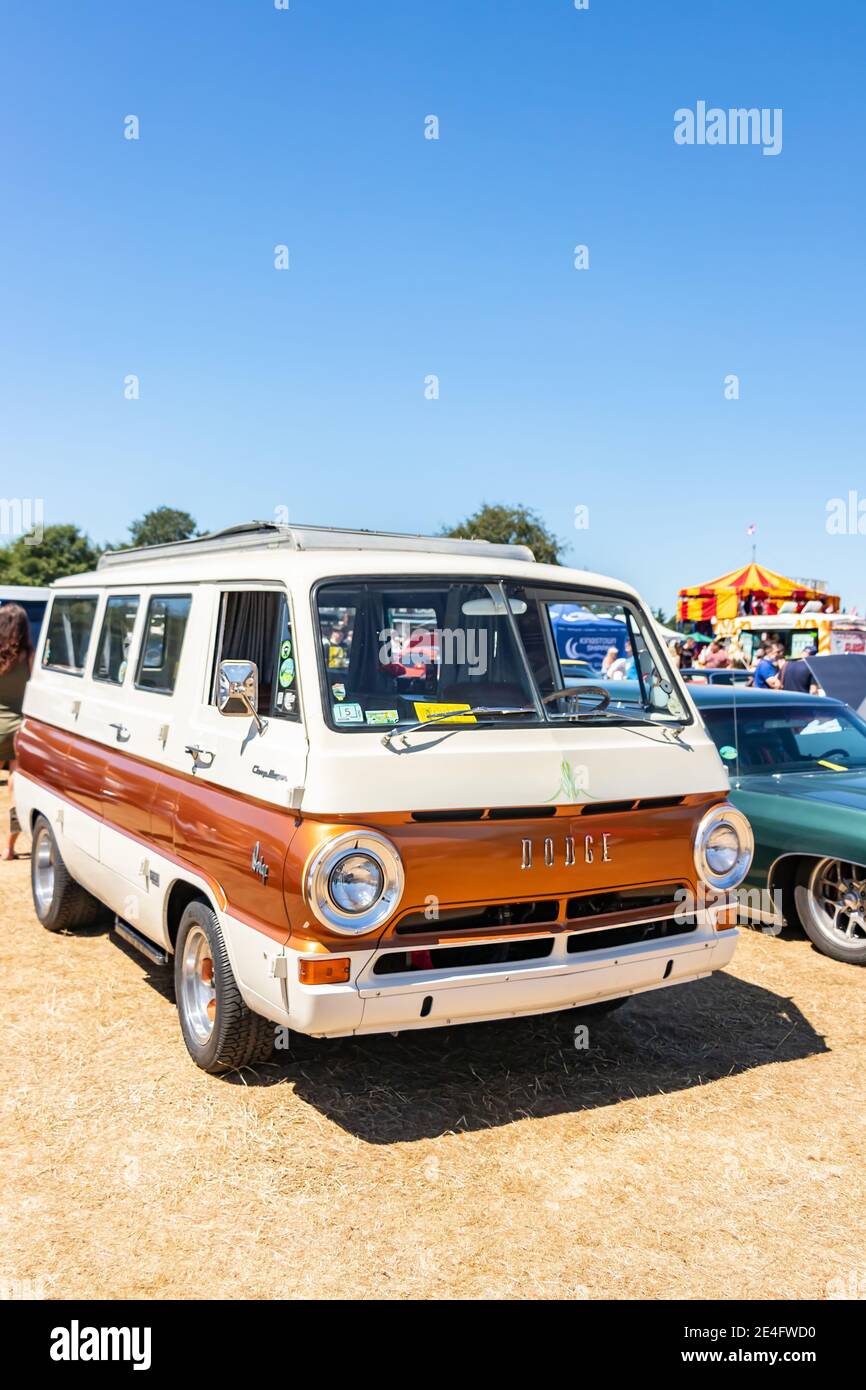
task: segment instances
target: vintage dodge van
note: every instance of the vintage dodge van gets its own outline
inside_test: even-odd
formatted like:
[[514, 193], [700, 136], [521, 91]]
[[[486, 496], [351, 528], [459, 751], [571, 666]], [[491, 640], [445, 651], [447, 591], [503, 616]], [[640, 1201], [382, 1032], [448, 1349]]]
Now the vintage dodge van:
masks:
[[[538, 564], [524, 547], [253, 523], [189, 542], [105, 554], [97, 571], [56, 583], [41, 634], [17, 744], [16, 809], [32, 836], [32, 886], [37, 917], [52, 932], [95, 921], [108, 910], [120, 935], [159, 963], [172, 958], [183, 1039], [197, 1065], [216, 1073], [261, 1060], [293, 1031], [324, 1037], [423, 1028], [589, 1006], [608, 1007], [630, 995], [706, 976], [729, 962], [737, 934], [723, 895], [745, 877], [753, 850], [748, 822], [726, 802], [727, 774], [636, 593], [623, 584], [575, 570]], [[618, 632], [618, 679], [563, 671], [550, 617], [563, 604], [579, 606], [579, 619]]]

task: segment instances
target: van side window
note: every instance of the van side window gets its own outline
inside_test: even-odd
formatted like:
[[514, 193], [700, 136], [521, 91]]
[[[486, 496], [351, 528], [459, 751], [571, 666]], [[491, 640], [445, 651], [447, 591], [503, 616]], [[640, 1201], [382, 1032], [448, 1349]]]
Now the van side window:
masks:
[[55, 596], [52, 604], [42, 662], [43, 667], [81, 675], [85, 667], [98, 600], [95, 596], [65, 596]]
[[173, 595], [169, 596], [153, 596], [149, 601], [139, 660], [136, 685], [139, 689], [168, 694], [173, 693], [191, 602], [191, 595]]
[[93, 669], [93, 679], [121, 685], [126, 675], [130, 647], [139, 603], [138, 596], [123, 595], [108, 597]]
[[259, 669], [259, 711], [272, 717], [300, 719], [296, 680], [297, 670], [289, 606], [285, 595], [274, 591], [257, 590], [240, 592], [224, 592], [221, 599], [219, 627], [212, 686], [211, 703], [216, 703], [220, 661], [253, 661]]

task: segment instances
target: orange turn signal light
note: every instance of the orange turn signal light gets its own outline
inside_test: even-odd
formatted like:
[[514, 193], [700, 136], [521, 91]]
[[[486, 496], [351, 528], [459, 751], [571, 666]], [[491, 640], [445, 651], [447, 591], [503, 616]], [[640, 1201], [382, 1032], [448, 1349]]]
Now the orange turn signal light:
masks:
[[307, 959], [301, 958], [298, 963], [299, 981], [304, 984], [317, 985], [344, 983], [350, 981], [351, 958], [335, 958], [328, 956]]

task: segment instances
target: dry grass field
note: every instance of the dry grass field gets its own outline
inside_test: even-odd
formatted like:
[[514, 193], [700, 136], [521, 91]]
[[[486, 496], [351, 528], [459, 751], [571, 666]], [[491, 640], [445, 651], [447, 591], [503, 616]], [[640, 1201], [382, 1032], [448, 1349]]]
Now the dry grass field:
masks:
[[287, 1059], [225, 1081], [197, 1071], [182, 1046], [167, 976], [101, 929], [54, 937], [39, 926], [31, 908], [28, 859], [0, 865], [3, 1085], [2, 1278], [32, 1281], [47, 1297], [722, 1298], [825, 1298], [834, 1280], [866, 1282], [863, 1149], [866, 1108], [866, 973], [822, 958], [805, 940], [744, 932], [731, 970], [706, 982], [645, 996], [591, 1027], [589, 1049], [574, 1050], [572, 1014], [383, 1038], [305, 1044]]

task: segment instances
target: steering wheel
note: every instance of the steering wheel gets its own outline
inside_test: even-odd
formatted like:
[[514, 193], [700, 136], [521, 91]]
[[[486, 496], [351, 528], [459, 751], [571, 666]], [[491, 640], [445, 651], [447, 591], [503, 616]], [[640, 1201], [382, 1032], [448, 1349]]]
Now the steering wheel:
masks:
[[561, 698], [573, 699], [578, 701], [585, 696], [598, 697], [598, 703], [593, 707], [599, 710], [605, 709], [610, 703], [610, 692], [603, 687], [588, 685], [580, 687], [561, 687], [542, 697], [542, 704], [547, 705]]
[[837, 756], [848, 760], [851, 755], [849, 751], [838, 747], [834, 747], [821, 754], [820, 759], [813, 755], [816, 761], [824, 761], [831, 760]]

